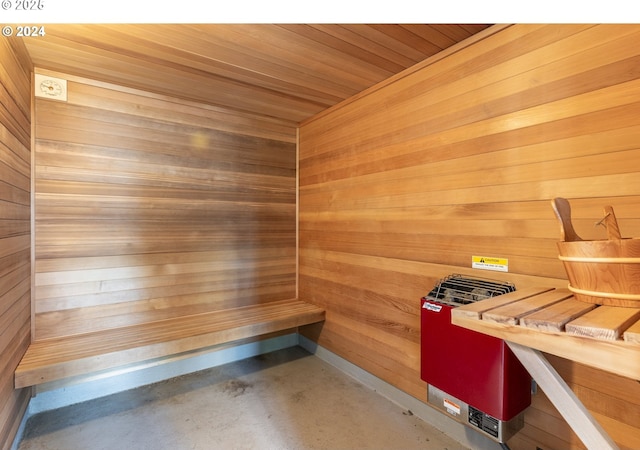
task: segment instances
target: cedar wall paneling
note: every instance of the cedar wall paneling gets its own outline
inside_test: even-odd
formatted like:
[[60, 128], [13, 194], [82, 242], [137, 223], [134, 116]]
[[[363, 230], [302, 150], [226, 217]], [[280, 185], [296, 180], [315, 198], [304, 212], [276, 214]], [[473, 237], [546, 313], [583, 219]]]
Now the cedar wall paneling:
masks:
[[0, 449], [10, 448], [30, 398], [30, 389], [14, 390], [14, 371], [30, 342], [31, 318], [31, 263], [30, 256], [31, 242], [30, 238], [31, 144], [31, 62], [21, 41], [0, 37]]
[[[549, 201], [557, 195], [571, 199], [576, 229], [585, 238], [604, 238], [606, 231], [593, 225], [602, 215], [602, 205], [613, 204], [624, 236], [640, 236], [640, 31], [638, 25], [514, 25], [439, 60], [429, 61], [371, 92], [302, 124], [299, 153], [300, 236], [299, 297], [327, 308], [327, 323], [308, 334], [322, 345], [416, 397], [426, 399], [426, 388], [419, 375], [419, 301], [443, 275], [463, 273], [514, 281], [519, 288], [531, 285], [566, 286], [565, 272], [557, 257], [558, 226]], [[553, 363], [610, 434], [623, 448], [640, 448], [640, 383], [553, 358]], [[508, 443], [515, 449], [576, 449], [582, 445], [542, 393], [537, 394], [526, 416], [526, 428]], [[470, 268], [473, 254], [509, 259], [509, 273], [478, 271]]]
[[86, 332], [243, 305], [292, 298], [296, 296], [296, 126], [253, 117], [62, 74], [68, 81], [68, 103], [37, 98], [35, 120], [35, 340]]

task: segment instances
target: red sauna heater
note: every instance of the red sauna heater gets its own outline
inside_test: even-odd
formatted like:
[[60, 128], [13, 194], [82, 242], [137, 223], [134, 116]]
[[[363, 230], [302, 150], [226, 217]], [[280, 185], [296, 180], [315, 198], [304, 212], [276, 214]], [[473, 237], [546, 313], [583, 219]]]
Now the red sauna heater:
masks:
[[428, 403], [458, 420], [502, 444], [524, 426], [523, 412], [531, 403], [532, 380], [530, 376], [503, 340], [451, 324], [451, 309], [462, 305], [514, 291], [516, 287], [509, 283], [480, 278], [472, 278], [459, 275], [452, 275], [440, 281], [421, 301], [421, 378], [428, 383]]

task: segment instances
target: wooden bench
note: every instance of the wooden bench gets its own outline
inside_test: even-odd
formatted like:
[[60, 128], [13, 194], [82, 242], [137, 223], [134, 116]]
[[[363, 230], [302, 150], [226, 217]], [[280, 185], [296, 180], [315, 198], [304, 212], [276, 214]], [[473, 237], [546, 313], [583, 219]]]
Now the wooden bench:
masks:
[[36, 341], [31, 344], [15, 371], [15, 387], [20, 388], [111, 370], [142, 362], [146, 362], [233, 342], [323, 321], [325, 316], [323, 309], [299, 300], [286, 300], [193, 315], [66, 337]]
[[578, 301], [568, 289], [540, 288], [532, 287], [460, 307], [452, 310], [452, 323], [506, 340], [527, 346], [603, 370], [634, 379], [640, 380], [640, 309], [594, 305]]

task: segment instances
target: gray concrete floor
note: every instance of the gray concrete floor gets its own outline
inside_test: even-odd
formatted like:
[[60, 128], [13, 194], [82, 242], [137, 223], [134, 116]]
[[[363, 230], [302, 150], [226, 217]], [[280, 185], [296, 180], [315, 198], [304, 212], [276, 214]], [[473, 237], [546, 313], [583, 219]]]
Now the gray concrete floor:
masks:
[[19, 450], [128, 449], [178, 450], [187, 449], [436, 449], [463, 450], [463, 446], [344, 373], [298, 347], [293, 347], [83, 403], [35, 415], [28, 419]]

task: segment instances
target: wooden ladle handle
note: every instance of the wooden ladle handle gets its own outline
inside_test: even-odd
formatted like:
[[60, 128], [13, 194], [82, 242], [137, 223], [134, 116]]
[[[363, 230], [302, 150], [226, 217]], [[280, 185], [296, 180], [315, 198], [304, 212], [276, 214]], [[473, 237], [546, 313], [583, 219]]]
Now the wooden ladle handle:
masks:
[[571, 208], [569, 202], [564, 198], [559, 197], [552, 200], [552, 206], [556, 215], [560, 222], [560, 229], [562, 238], [565, 242], [578, 241], [583, 240], [577, 234], [574, 229], [571, 220]]
[[612, 206], [605, 206], [604, 209], [605, 216], [603, 220], [607, 230], [608, 239], [621, 239], [621, 235], [615, 214]]

